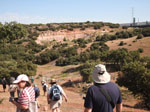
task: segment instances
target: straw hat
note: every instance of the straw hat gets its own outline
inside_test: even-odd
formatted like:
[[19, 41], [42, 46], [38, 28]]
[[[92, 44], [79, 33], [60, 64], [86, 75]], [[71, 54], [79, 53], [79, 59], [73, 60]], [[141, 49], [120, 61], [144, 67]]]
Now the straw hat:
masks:
[[51, 79], [50, 84], [56, 83], [58, 81], [55, 79]]

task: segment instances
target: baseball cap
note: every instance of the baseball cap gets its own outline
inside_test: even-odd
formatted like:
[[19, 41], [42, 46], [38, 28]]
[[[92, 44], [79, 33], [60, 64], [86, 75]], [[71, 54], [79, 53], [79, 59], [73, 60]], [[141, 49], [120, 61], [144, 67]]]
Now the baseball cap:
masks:
[[18, 83], [22, 81], [29, 81], [29, 80], [28, 76], [24, 74], [20, 74], [17, 78], [13, 83]]

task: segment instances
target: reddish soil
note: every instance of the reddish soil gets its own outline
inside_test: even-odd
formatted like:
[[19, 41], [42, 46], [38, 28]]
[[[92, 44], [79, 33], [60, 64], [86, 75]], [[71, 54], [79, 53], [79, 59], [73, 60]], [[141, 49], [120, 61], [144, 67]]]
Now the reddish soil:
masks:
[[[150, 51], [149, 53], [150, 49], [150, 43], [149, 45], [150, 41], [150, 37], [145, 37], [141, 39], [137, 39], [136, 41], [136, 37], [132, 37], [134, 38], [122, 39], [112, 41], [108, 41], [106, 44], [110, 47], [110, 50], [112, 50], [120, 48], [126, 48], [131, 51], [132, 50], [139, 50], [137, 49], [141, 48], [145, 51], [142, 53], [141, 52], [141, 56], [150, 56]], [[120, 46], [119, 45], [119, 44], [122, 40], [125, 44], [126, 42], [126, 45]]]
[[[37, 38], [36, 42], [40, 44], [44, 42], [49, 42], [55, 40], [59, 41], [63, 41], [65, 37], [66, 40], [70, 40], [70, 41], [74, 39], [83, 38], [87, 38], [91, 36], [91, 34], [98, 33], [99, 33], [103, 34], [109, 32], [111, 29], [109, 27], [105, 27], [100, 29], [95, 30], [92, 28], [86, 28], [85, 30], [81, 30], [77, 28], [72, 31], [67, 30], [51, 31], [45, 31], [44, 33], [44, 31], [40, 33], [39, 37]], [[103, 30], [104, 29], [106, 30]]]

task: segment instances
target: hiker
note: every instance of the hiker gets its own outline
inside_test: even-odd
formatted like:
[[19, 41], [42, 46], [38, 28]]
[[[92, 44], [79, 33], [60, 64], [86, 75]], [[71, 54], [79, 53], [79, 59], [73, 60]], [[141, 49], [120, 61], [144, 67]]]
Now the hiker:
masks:
[[3, 91], [5, 92], [6, 87], [7, 83], [7, 82], [5, 78], [5, 76], [2, 80]]
[[[35, 93], [33, 88], [29, 82], [29, 79], [27, 75], [23, 74], [19, 75], [15, 81], [13, 83], [17, 84], [20, 90], [20, 94], [18, 98], [19, 99], [15, 99], [11, 97], [10, 97], [9, 101], [13, 103], [15, 106], [16, 104], [17, 110], [16, 112], [31, 112], [31, 109], [35, 111], [33, 112], [37, 112], [37, 106], [35, 100]], [[33, 107], [34, 105], [34, 109]]]
[[34, 85], [35, 97], [35, 101], [40, 95], [40, 90], [35, 83]]
[[48, 91], [47, 97], [47, 101], [49, 105], [50, 103], [50, 108], [52, 111], [53, 112], [60, 112], [60, 107], [62, 103], [62, 95], [64, 97], [66, 102], [67, 102], [67, 97], [64, 91], [60, 85], [58, 85], [56, 79], [52, 79], [50, 83], [51, 85], [51, 86]]
[[15, 78], [14, 77], [10, 77], [8, 82], [9, 82], [10, 85], [9, 86], [8, 90], [10, 93], [10, 97], [14, 97], [13, 98], [15, 97], [15, 93], [18, 87], [17, 85], [13, 83], [15, 80]]
[[30, 79], [32, 84], [33, 82], [34, 84], [34, 77], [32, 75]]
[[18, 86], [16, 84], [12, 83], [11, 83], [9, 87], [10, 97], [13, 97], [14, 99], [15, 95], [16, 90], [18, 90]]
[[45, 96], [48, 86], [46, 83], [47, 82], [43, 80], [41, 83], [42, 83], [43, 93], [44, 91], [44, 96]]
[[92, 76], [94, 83], [95, 84], [90, 87], [89, 87], [85, 98], [84, 107], [85, 107], [84, 112], [113, 112], [113, 110], [116, 106], [116, 112], [122, 112], [122, 99], [120, 90], [116, 84], [111, 82], [110, 81], [110, 75], [106, 70], [105, 65], [99, 64], [97, 65], [96, 65], [94, 70], [92, 74]]
[[34, 86], [35, 96], [35, 100], [37, 101], [37, 105], [39, 109], [40, 107], [38, 103], [38, 98], [40, 95], [40, 89], [38, 88], [36, 84], [32, 85]]

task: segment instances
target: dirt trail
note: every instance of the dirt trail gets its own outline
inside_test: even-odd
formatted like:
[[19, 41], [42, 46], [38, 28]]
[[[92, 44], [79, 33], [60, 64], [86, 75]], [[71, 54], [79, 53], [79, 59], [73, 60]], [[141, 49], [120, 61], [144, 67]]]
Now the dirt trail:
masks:
[[[65, 102], [63, 99], [63, 105], [62, 103], [61, 109], [62, 111], [60, 112], [83, 112], [83, 100], [81, 96], [77, 93], [70, 91], [66, 89], [63, 90], [66, 92], [66, 93], [68, 97], [68, 102]], [[0, 99], [3, 98], [4, 98], [4, 102], [3, 100], [2, 104], [0, 104], [0, 112], [15, 112], [15, 106], [8, 101], [9, 99], [9, 95], [8, 91], [4, 92], [6, 93], [2, 92], [2, 87], [0, 87]], [[49, 108], [49, 104], [48, 106], [46, 96], [43, 95], [42, 87], [39, 85], [41, 92], [41, 94], [39, 98], [38, 97], [40, 108], [39, 112], [51, 112]]]
[[[65, 102], [63, 99], [63, 103], [61, 107], [61, 112], [83, 112], [84, 109], [83, 106], [84, 101], [80, 95], [80, 94], [69, 90], [66, 88], [64, 88], [64, 90], [66, 93], [68, 97], [68, 102]], [[15, 112], [15, 109], [16, 107], [8, 101], [9, 97], [9, 93], [7, 92], [2, 92], [2, 87], [0, 87], [0, 99], [3, 98], [4, 98], [4, 100], [0, 106], [0, 112]], [[134, 108], [135, 103], [136, 105], [136, 100], [132, 98], [130, 98], [130, 95], [129, 98], [131, 100], [125, 101], [123, 101], [123, 106], [124, 104], [123, 111], [124, 112], [150, 112], [142, 109], [138, 109]], [[40, 109], [39, 112], [51, 112], [49, 108], [49, 105], [47, 103], [46, 96], [43, 96], [43, 92], [40, 85], [39, 85], [41, 92], [41, 94], [38, 100], [39, 100]]]
[[[80, 79], [81, 76], [80, 76], [78, 72], [71, 72], [72, 69], [73, 71], [75, 70], [71, 68], [76, 68], [77, 66], [58, 67], [57, 67], [50, 65], [52, 64], [48, 64], [43, 66], [38, 66], [37, 74], [36, 78], [40, 73], [47, 75], [45, 76], [49, 77], [54, 73], [55, 76], [59, 75], [62, 77], [57, 77], [61, 79], [58, 83], [59, 85], [66, 83], [70, 79], [73, 81]], [[63, 88], [66, 93], [68, 97], [68, 102], [65, 102], [63, 99], [63, 103], [61, 107], [62, 112], [83, 112], [84, 108], [83, 106], [84, 102], [84, 101], [82, 98], [82, 97], [78, 91], [79, 91], [79, 88], [75, 87], [64, 87], [63, 85]], [[150, 112], [143, 109], [134, 108], [137, 103], [139, 101], [132, 96], [130, 95], [125, 97], [127, 98], [125, 99], [123, 99], [123, 112]], [[0, 84], [0, 101], [3, 97], [4, 99], [4, 100], [0, 105], [0, 112], [15, 112], [15, 108], [16, 108], [13, 104], [8, 101], [9, 97], [9, 93], [7, 90], [5, 93], [2, 91], [2, 87]], [[39, 102], [40, 108], [39, 112], [51, 112], [47, 103], [47, 101], [46, 96], [43, 96], [43, 93], [41, 83], [42, 78], [38, 79], [35, 79], [35, 83], [37, 84], [40, 89], [41, 93], [40, 97], [38, 98]], [[68, 70], [67, 76], [60, 75], [61, 72], [62, 74], [64, 70], [65, 71]], [[8, 86], [7, 89], [8, 91]]]

